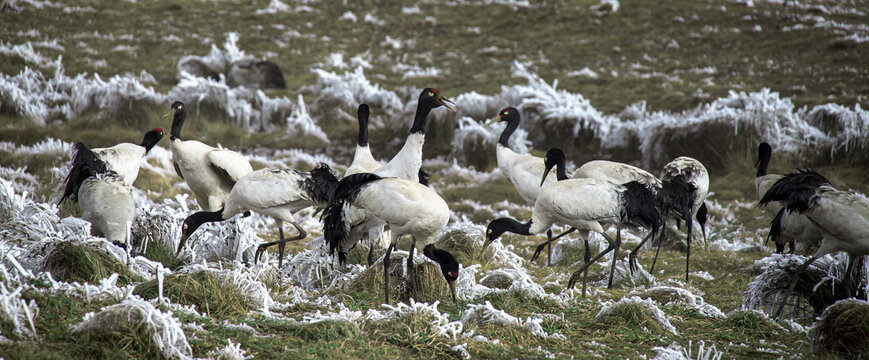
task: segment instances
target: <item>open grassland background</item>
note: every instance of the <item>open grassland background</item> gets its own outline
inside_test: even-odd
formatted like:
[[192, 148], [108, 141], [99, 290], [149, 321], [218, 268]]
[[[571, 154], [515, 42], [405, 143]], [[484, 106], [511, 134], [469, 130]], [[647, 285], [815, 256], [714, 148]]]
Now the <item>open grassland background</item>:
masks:
[[[779, 1], [542, 1], [425, 1], [412, 6], [400, 1], [63, 1], [6, 1], [0, 14], [0, 175], [39, 202], [52, 202], [64, 175], [70, 142], [83, 141], [92, 148], [139, 140], [146, 129], [171, 126], [162, 116], [176, 95], [195, 107], [183, 131], [186, 137], [239, 150], [251, 158], [254, 168], [272, 166], [304, 169], [322, 160], [341, 170], [351, 162], [356, 128], [354, 113], [360, 97], [372, 104], [371, 144], [376, 157], [387, 160], [402, 145], [420, 87], [435, 87], [458, 102], [460, 117], [438, 110], [431, 114], [423, 168], [433, 174], [432, 184], [449, 203], [457, 226], [442, 242], [456, 241], [465, 276], [496, 290], [498, 271], [515, 265], [548, 295], [525, 291], [496, 292], [452, 303], [436, 273], [422, 287], [433, 288], [426, 301], [441, 300], [433, 310], [424, 306], [391, 309], [383, 306], [380, 282], [343, 284], [367, 276], [357, 267], [337, 269], [307, 259], [315, 242], [290, 245], [290, 264], [279, 270], [274, 255], [266, 266], [248, 267], [228, 261], [199, 267], [189, 257], [173, 255], [180, 219], [197, 207], [184, 197], [189, 191], [172, 172], [166, 149], [154, 149], [136, 183], [141, 223], [134, 225], [134, 238], [152, 240], [144, 256], [173, 272], [163, 277], [148, 269], [145, 278], [98, 250], [77, 246], [55, 248], [43, 261], [57, 269], [52, 280], [103, 287], [92, 298], [87, 290], [59, 291], [52, 281], [32, 277], [23, 291], [13, 296], [16, 276], [1, 272], [2, 294], [34, 305], [33, 324], [0, 318], [0, 334], [14, 341], [0, 346], [0, 358], [102, 357], [106, 358], [254, 356], [300, 358], [527, 358], [643, 358], [676, 344], [696, 354], [713, 346], [727, 358], [787, 358], [810, 355], [807, 333], [796, 323], [771, 321], [761, 314], [739, 310], [749, 282], [759, 271], [750, 265], [771, 253], [762, 245], [769, 219], [754, 204], [754, 151], [766, 133], [743, 122], [669, 128], [655, 132], [657, 147], [643, 148], [647, 137], [640, 129], [617, 141], [600, 132], [646, 118], [685, 124], [721, 99], [760, 100], [753, 113], [759, 124], [790, 117], [812, 120], [816, 128], [851, 145], [813, 148], [809, 136], [800, 148], [782, 139], [785, 155], [775, 150], [770, 173], [812, 165], [838, 187], [868, 193], [866, 102], [869, 97], [867, 4], [847, 1], [801, 1], [784, 9]], [[641, 301], [623, 301], [606, 315], [598, 315], [605, 302], [629, 299], [651, 284], [628, 284], [612, 290], [600, 287], [604, 268], [595, 265], [589, 279], [596, 281], [588, 299], [562, 289], [583, 258], [575, 236], [563, 243], [559, 260], [551, 267], [473, 251], [488, 220], [506, 215], [527, 219], [531, 211], [495, 167], [493, 134], [460, 121], [482, 121], [520, 97], [525, 88], [551, 95], [552, 103], [523, 105], [528, 142], [520, 145], [539, 155], [551, 145], [564, 146], [573, 164], [602, 156], [657, 169], [675, 155], [695, 156], [709, 166], [712, 193], [709, 239], [693, 248], [691, 284], [675, 282], [684, 275], [684, 251], [677, 246], [664, 250], [653, 275], [658, 283], [687, 289], [726, 316], [711, 316], [666, 295], [644, 295], [657, 301], [662, 317]], [[288, 88], [250, 95], [255, 110], [266, 113], [265, 99], [277, 99], [269, 118], [254, 121], [230, 112], [234, 99], [182, 86], [177, 64], [184, 56], [230, 51], [226, 43], [237, 36], [234, 46], [247, 54], [275, 62], [283, 69]], [[28, 115], [14, 77], [31, 70], [47, 79], [80, 76], [89, 84], [117, 78], [134, 79], [149, 92], [132, 85], [70, 103], [73, 115], [55, 111], [40, 120]], [[232, 260], [235, 245], [276, 238], [273, 221], [256, 216], [227, 225], [203, 227], [194, 242], [208, 242]], [[117, 327], [101, 333], [79, 328], [86, 314], [119, 304], [148, 313], [166, 331], [155, 337], [149, 327]], [[542, 237], [505, 236], [506, 250], [527, 260]], [[4, 216], [4, 251], [17, 246], [10, 234], [27, 233]], [[130, 292], [147, 300], [158, 297], [160, 286], [167, 301], [155, 301], [157, 309], [125, 300]], [[176, 353], [154, 345], [176, 341], [181, 335], [189, 348]], [[303, 224], [314, 239], [322, 231], [307, 211]], [[59, 208], [59, 217], [79, 215], [75, 205]], [[364, 251], [358, 248], [349, 256], [352, 263], [364, 263]], [[445, 333], [442, 324], [462, 325], [458, 333]], [[611, 128], [576, 118], [618, 122]], [[648, 268], [652, 251], [642, 251], [638, 258]], [[639, 238], [629, 235], [620, 258]], [[547, 118], [547, 111], [582, 115]], [[814, 111], [830, 103], [842, 111]], [[808, 327], [812, 318], [796, 321]]]

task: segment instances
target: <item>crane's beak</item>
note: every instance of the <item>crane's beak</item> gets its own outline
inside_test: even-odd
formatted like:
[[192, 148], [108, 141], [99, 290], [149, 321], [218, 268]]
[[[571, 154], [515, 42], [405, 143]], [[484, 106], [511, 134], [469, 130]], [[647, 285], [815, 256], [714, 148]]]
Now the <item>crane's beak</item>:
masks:
[[501, 120], [500, 116], [497, 116], [497, 117], [490, 119], [483, 125], [485, 126], [489, 126]]
[[186, 242], [189, 236], [185, 235], [182, 235], [181, 239], [180, 239], [178, 247], [176, 251], [176, 256], [178, 256], [179, 255], [181, 250]]
[[449, 110], [455, 112], [456, 112], [456, 110], [448, 104], [456, 105], [455, 104], [455, 103], [447, 98], [443, 97], [438, 94], [438, 95], [435, 96], [437, 103], [443, 106]]
[[550, 172], [552, 167], [550, 166], [551, 167], [546, 167], [541, 181], [540, 186], [543, 186], [547, 177]]
[[163, 115], [163, 118], [170, 118], [168, 117], [173, 116], [176, 111], [175, 107], [174, 109], [173, 107], [169, 112]]
[[456, 286], [454, 280], [447, 280], [451, 294], [455, 304], [457, 304]]

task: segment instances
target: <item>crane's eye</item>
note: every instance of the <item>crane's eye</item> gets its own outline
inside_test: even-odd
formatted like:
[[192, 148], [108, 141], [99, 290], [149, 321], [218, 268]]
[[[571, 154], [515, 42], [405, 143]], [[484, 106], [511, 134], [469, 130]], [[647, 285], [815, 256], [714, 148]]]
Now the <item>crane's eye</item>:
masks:
[[178, 110], [182, 109], [182, 107], [183, 106], [179, 105], [177, 107]]
[[428, 92], [429, 96], [434, 97], [435, 96], [433, 92], [429, 92], [429, 94]]
[[188, 227], [188, 225], [186, 224], [185, 225], [184, 223], [183, 228], [185, 231]]
[[504, 115], [508, 115], [508, 111], [505, 111], [501, 114]]

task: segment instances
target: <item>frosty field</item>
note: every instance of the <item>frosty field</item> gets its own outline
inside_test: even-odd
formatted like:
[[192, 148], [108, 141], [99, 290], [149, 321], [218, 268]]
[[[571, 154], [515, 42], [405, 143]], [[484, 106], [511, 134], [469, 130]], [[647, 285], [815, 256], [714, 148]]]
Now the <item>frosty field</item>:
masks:
[[[389, 358], [614, 358], [647, 359], [844, 358], [869, 355], [869, 348], [825, 333], [812, 306], [839, 300], [846, 255], [826, 256], [814, 264], [800, 286], [815, 294], [790, 316], [775, 320], [767, 314], [803, 255], [774, 255], [774, 244], [765, 244], [770, 218], [758, 207], [754, 179], [758, 144], [766, 140], [773, 148], [770, 174], [810, 167], [825, 175], [839, 189], [869, 194], [869, 111], [869, 29], [865, 2], [805, 0], [783, 6], [782, 0], [664, 1], [603, 0], [531, 1], [492, 0], [339, 2], [322, 0], [184, 1], [2, 0], [0, 18], [0, 359], [108, 358]], [[391, 271], [392, 303], [383, 304], [383, 266], [367, 267], [367, 242], [352, 249], [344, 266], [328, 256], [319, 216], [312, 207], [296, 215], [309, 237], [290, 244], [281, 269], [274, 248], [255, 265], [254, 252], [260, 243], [278, 239], [274, 220], [257, 214], [204, 225], [187, 242], [192, 248], [175, 255], [184, 218], [199, 209], [187, 184], [176, 175], [166, 138], [145, 157], [133, 193], [138, 215], [130, 230], [134, 248], [125, 250], [92, 235], [75, 202], [57, 206], [75, 141], [99, 148], [123, 142], [138, 143], [145, 131], [159, 126], [168, 132], [172, 119], [162, 117], [174, 100], [184, 101], [189, 110], [184, 137], [244, 153], [254, 167], [308, 170], [324, 162], [342, 174], [354, 157], [357, 107], [362, 102], [371, 106], [370, 141], [375, 158], [387, 161], [401, 148], [414, 115], [420, 89], [433, 86], [456, 103], [456, 112], [436, 108], [429, 116], [422, 167], [452, 211], [437, 244], [453, 252], [461, 265], [455, 304], [435, 262], [416, 254], [419, 299], [410, 300], [403, 266]], [[523, 123], [510, 140], [512, 149], [541, 156], [550, 146], [564, 149], [571, 169], [596, 158], [625, 162], [659, 174], [663, 165], [680, 155], [703, 161], [711, 176], [707, 240], [696, 230], [691, 249], [690, 281], [685, 281], [685, 234], [672, 223], [653, 274], [648, 272], [655, 248], [648, 246], [639, 253], [640, 271], [628, 272], [628, 253], [645, 233], [624, 231], [613, 290], [606, 287], [611, 254], [591, 266], [588, 295], [566, 287], [571, 274], [583, 264], [582, 238], [574, 233], [554, 243], [551, 266], [529, 259], [545, 236], [504, 235], [481, 253], [487, 223], [504, 215], [527, 221], [532, 211], [497, 167], [494, 147], [505, 124], [482, 125], [508, 105], [520, 109]], [[261, 90], [227, 86], [225, 74], [230, 63], [248, 57], [272, 61], [282, 68], [287, 89]], [[869, 293], [869, 265], [862, 262], [855, 285], [863, 301]], [[405, 238], [392, 255], [407, 259], [409, 243]], [[603, 236], [590, 238], [594, 253], [607, 247]], [[386, 244], [378, 244], [376, 255], [381, 258]]]

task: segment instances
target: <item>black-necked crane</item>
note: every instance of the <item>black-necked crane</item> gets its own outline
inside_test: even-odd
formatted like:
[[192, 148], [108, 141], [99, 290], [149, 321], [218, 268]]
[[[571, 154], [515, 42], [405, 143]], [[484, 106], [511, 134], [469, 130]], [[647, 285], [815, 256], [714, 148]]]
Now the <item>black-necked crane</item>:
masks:
[[[774, 201], [780, 201], [789, 212], [797, 212], [809, 218], [823, 235], [819, 247], [814, 254], [795, 270], [794, 277], [786, 294], [792, 292], [800, 275], [815, 260], [827, 254], [842, 251], [846, 252], [850, 258], [846, 272], [846, 277], [850, 277], [855, 258], [869, 254], [869, 200], [865, 197], [838, 190], [831, 186], [825, 178], [816, 172], [809, 170], [801, 170], [784, 176], [775, 182], [759, 201], [762, 206]], [[787, 297], [786, 295], [773, 316], [778, 317], [784, 307]]]
[[368, 137], [368, 126], [370, 111], [368, 104], [360, 104], [357, 111], [358, 128], [357, 139], [357, 145], [352, 163], [345, 172], [345, 176], [363, 172], [370, 172], [381, 167], [381, 163], [374, 159], [369, 146]]
[[77, 202], [83, 218], [92, 224], [92, 233], [97, 236], [101, 236], [118, 245], [125, 246], [130, 245], [129, 232], [136, 215], [136, 210], [132, 195], [131, 187], [125, 183], [124, 179], [114, 171], [109, 169], [106, 163], [83, 144], [79, 142], [74, 145], [75, 153], [70, 171], [65, 180], [64, 192], [60, 198], [59, 205], [67, 198]]
[[258, 89], [282, 89], [286, 88], [285, 80], [282, 71], [278, 65], [270, 61], [250, 58], [246, 58], [234, 62], [229, 65], [226, 76], [226, 82], [228, 86], [233, 87], [240, 86]]
[[[690, 258], [690, 247], [692, 238], [693, 220], [698, 213], [702, 214], [699, 221], [705, 238], [705, 216], [707, 212], [705, 201], [709, 187], [709, 177], [705, 166], [697, 160], [686, 156], [682, 156], [675, 159], [664, 166], [661, 177], [662, 186], [657, 195], [658, 202], [665, 225], [668, 218], [673, 218], [678, 221], [686, 222], [687, 237], [686, 242], [687, 247], [686, 258], [686, 280], [688, 282]], [[632, 271], [635, 265], [637, 253], [650, 237], [645, 237], [629, 256], [629, 261]], [[650, 269], [650, 273], [654, 269], [663, 239], [660, 239]], [[661, 231], [662, 238], [665, 231]]]
[[234, 151], [215, 148], [198, 141], [181, 139], [181, 130], [186, 118], [186, 108], [182, 102], [176, 101], [171, 106], [171, 111], [167, 116], [174, 113], [170, 137], [171, 142], [170, 146], [173, 156], [173, 161], [177, 174], [184, 179], [195, 196], [198, 204], [203, 210], [212, 212], [221, 209], [234, 184], [242, 177], [254, 171], [247, 159], [242, 155]]
[[109, 170], [115, 171], [118, 175], [122, 177], [127, 185], [132, 186], [138, 175], [141, 159], [164, 137], [162, 129], [155, 128], [146, 132], [141, 143], [142, 144], [122, 143], [106, 148], [97, 148], [91, 149], [99, 158], [107, 164]]
[[[438, 90], [433, 88], [424, 88], [419, 96], [414, 120], [405, 143], [398, 153], [386, 164], [371, 171], [381, 177], [395, 177], [418, 182], [422, 163], [422, 154], [425, 137], [425, 133], [428, 116], [433, 109], [443, 106], [452, 111], [456, 111], [448, 104], [454, 104], [452, 101], [442, 96]], [[369, 265], [373, 263], [373, 252], [375, 236], [384, 225], [383, 221], [368, 217], [362, 212], [351, 210], [348, 219], [351, 229], [348, 237], [354, 246], [362, 238], [368, 236], [371, 243], [368, 258]], [[362, 128], [360, 124], [360, 132]]]
[[[823, 236], [820, 231], [806, 216], [786, 211], [780, 202], [775, 201], [767, 203], [761, 207], [773, 218], [770, 229], [769, 238], [773, 240], [776, 245], [776, 253], [783, 253], [785, 244], [789, 244], [791, 254], [795, 251], [796, 242], [799, 241], [803, 252], [819, 242]], [[764, 141], [758, 147], [757, 171], [755, 181], [756, 188], [759, 200], [771, 188], [773, 184], [784, 176], [779, 174], [766, 174], [772, 153], [772, 147]]]
[[347, 176], [339, 182], [331, 202], [323, 212], [324, 236], [329, 246], [331, 254], [343, 260], [343, 253], [355, 245], [355, 241], [348, 238], [349, 228], [347, 221], [345, 203], [364, 210], [367, 216], [382, 220], [389, 226], [391, 233], [391, 242], [383, 259], [385, 300], [389, 303], [389, 287], [388, 283], [391, 252], [403, 235], [411, 235], [411, 245], [407, 263], [407, 273], [413, 295], [417, 297], [413, 260], [414, 251], [418, 241], [425, 244], [424, 254], [439, 264], [455, 301], [455, 282], [458, 276], [458, 264], [453, 256], [446, 251], [434, 247], [435, 237], [448, 222], [450, 218], [449, 208], [444, 200], [433, 190], [415, 181], [398, 178], [386, 178], [370, 173], [362, 173]]
[[[654, 233], [660, 228], [661, 218], [654, 204], [655, 196], [646, 186], [635, 181], [619, 185], [612, 182], [588, 178], [568, 179], [562, 166], [558, 166], [556, 170], [559, 181], [543, 187], [538, 194], [534, 207], [531, 220], [525, 223], [507, 217], [494, 220], [487, 227], [485, 247], [505, 232], [510, 232], [523, 235], [532, 235], [547, 231], [556, 222], [567, 224], [578, 230], [586, 230], [586, 240], [591, 232], [600, 233], [609, 243], [609, 247], [593, 258], [571, 276], [568, 287], [572, 287], [580, 274], [587, 270], [591, 264], [607, 253], [618, 248], [621, 240], [619, 231], [615, 240], [611, 239], [604, 231], [604, 225], [613, 224], [620, 229], [626, 227], [643, 227]], [[612, 279], [616, 258], [614, 254], [608, 286], [612, 287]], [[585, 295], [585, 279], [583, 279], [583, 295]]]
[[[295, 221], [294, 213], [311, 206], [324, 206], [329, 203], [338, 181], [332, 169], [325, 163], [307, 172], [285, 169], [262, 169], [249, 173], [236, 182], [226, 200], [224, 207], [216, 211], [201, 211], [190, 215], [183, 222], [182, 233], [176, 253], [180, 252], [187, 240], [203, 223], [227, 220], [236, 215], [251, 211], [271, 217], [276, 221], [279, 231], [280, 240], [262, 244], [257, 248], [254, 258], [255, 263], [268, 246], [279, 245], [279, 268], [282, 267], [283, 254], [286, 242], [304, 239], [308, 233]], [[284, 239], [283, 222], [291, 223], [299, 233], [296, 237]]]
[[[519, 126], [521, 119], [519, 111], [513, 107], [508, 107], [501, 110], [496, 117], [488, 121], [485, 126], [490, 125], [498, 121], [503, 121], [507, 123], [499, 138], [496, 148], [496, 159], [500, 170], [524, 200], [529, 204], [533, 205], [541, 188], [540, 179], [545, 167], [543, 158], [527, 154], [520, 154], [513, 151], [509, 146], [509, 139]], [[543, 184], [550, 184], [557, 181], [554, 179], [550, 179]]]
[[[637, 167], [627, 164], [603, 160], [594, 160], [585, 163], [572, 174], [568, 178], [590, 178], [607, 181], [617, 184], [622, 184], [635, 181], [647, 186], [655, 195], [660, 188], [661, 184], [660, 180], [650, 173]], [[559, 167], [564, 169], [565, 163], [565, 156], [562, 150], [555, 148], [551, 148], [547, 152], [544, 158], [545, 171], [543, 172], [547, 175], [554, 166], [560, 173], [559, 178], [566, 176], [566, 170], [558, 170]], [[569, 233], [576, 229], [570, 229], [556, 237], [552, 237], [543, 243], [539, 244], [531, 260], [533, 262], [545, 246], [547, 248], [547, 263], [550, 263], [552, 242]]]

